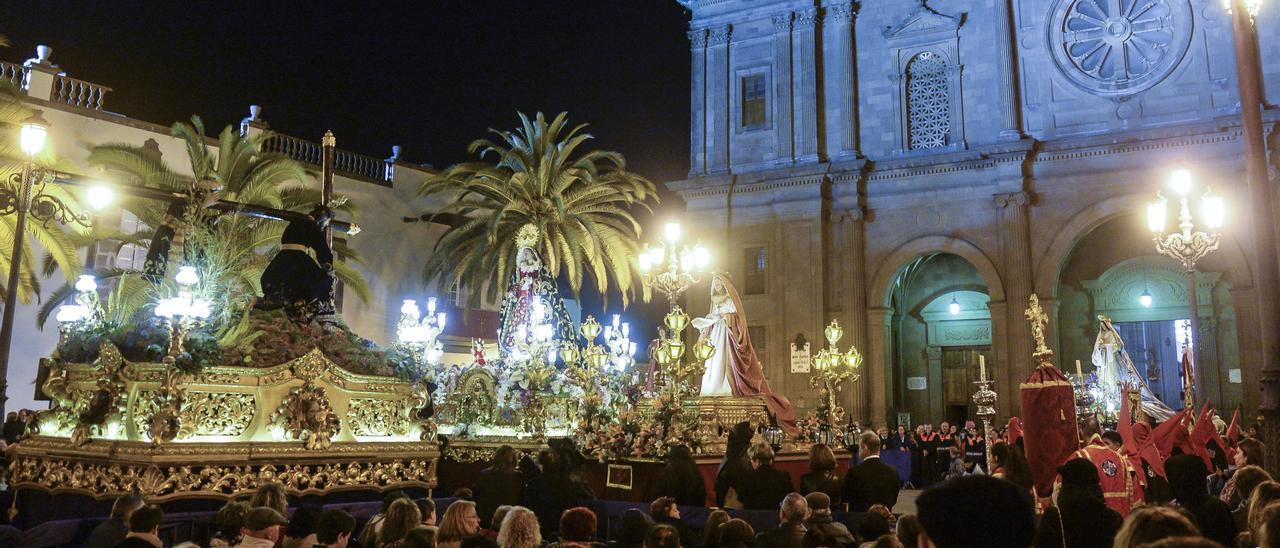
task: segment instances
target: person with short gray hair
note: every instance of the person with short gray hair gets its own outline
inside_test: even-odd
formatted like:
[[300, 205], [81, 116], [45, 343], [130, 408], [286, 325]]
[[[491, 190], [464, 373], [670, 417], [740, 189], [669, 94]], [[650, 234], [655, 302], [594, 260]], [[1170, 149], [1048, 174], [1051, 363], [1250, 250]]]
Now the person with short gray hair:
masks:
[[806, 498], [795, 492], [785, 495], [781, 503], [779, 511], [780, 525], [775, 529], [757, 534], [755, 548], [805, 548], [805, 536], [808, 531], [804, 524], [805, 519], [809, 517], [810, 511]]
[[844, 500], [851, 512], [866, 512], [872, 505], [882, 504], [891, 509], [896, 505], [900, 484], [897, 469], [880, 461], [881, 442], [876, 432], [864, 431], [859, 439], [859, 451], [858, 456], [861, 461], [857, 466], [851, 467], [845, 477]]
[[790, 475], [786, 472], [773, 468], [774, 452], [770, 445], [762, 441], [753, 445], [749, 453], [753, 469], [742, 477], [734, 489], [745, 510], [764, 510], [776, 508], [783, 497], [795, 490]]

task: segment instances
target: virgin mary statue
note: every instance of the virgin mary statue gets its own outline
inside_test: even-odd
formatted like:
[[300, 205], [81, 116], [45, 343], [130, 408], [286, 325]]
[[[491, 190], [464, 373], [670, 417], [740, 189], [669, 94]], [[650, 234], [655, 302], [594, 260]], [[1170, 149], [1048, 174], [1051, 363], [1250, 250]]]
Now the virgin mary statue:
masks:
[[692, 320], [692, 325], [700, 331], [700, 340], [708, 340], [715, 348], [713, 355], [706, 361], [700, 396], [713, 396], [758, 397], [764, 401], [770, 413], [776, 417], [779, 425], [790, 431], [795, 429], [795, 416], [790, 402], [783, 396], [775, 393], [770, 389], [750, 339], [740, 297], [731, 282], [721, 274], [713, 274], [711, 285], [711, 306], [709, 315]]

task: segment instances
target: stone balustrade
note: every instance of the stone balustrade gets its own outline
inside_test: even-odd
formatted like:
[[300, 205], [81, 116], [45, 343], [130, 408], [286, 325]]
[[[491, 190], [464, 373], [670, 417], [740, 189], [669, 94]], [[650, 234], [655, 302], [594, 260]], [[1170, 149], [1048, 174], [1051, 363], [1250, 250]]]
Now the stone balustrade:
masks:
[[90, 110], [102, 110], [102, 103], [106, 95], [112, 88], [63, 75], [58, 75], [55, 79], [51, 100]]

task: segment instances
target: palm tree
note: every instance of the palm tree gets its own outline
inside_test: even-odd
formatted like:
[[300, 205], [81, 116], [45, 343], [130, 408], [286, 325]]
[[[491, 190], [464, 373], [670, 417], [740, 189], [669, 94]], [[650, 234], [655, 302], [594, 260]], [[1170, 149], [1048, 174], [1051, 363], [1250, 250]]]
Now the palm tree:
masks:
[[534, 224], [541, 235], [539, 253], [551, 276], [558, 278], [562, 270], [575, 296], [587, 272], [603, 294], [612, 286], [621, 293], [624, 306], [639, 293], [647, 300], [649, 291], [640, 282], [636, 257], [641, 228], [630, 210], [636, 206], [650, 211], [648, 200], [658, 201], [653, 182], [626, 170], [623, 156], [615, 152], [593, 150], [579, 153], [579, 148], [593, 137], [582, 131], [585, 125], [567, 128], [567, 113], [561, 113], [548, 123], [540, 111], [533, 119], [519, 112], [521, 126], [513, 132], [490, 129], [498, 140], [479, 139], [467, 148], [483, 160], [492, 155], [493, 162], [479, 161], [455, 165], [422, 183], [420, 194], [426, 196], [447, 192], [454, 201], [440, 212], [465, 216], [468, 220], [447, 230], [436, 243], [422, 274], [428, 284], [460, 282], [465, 286], [471, 308], [478, 306], [485, 289], [493, 300], [516, 265], [517, 233], [525, 224]]
[[[114, 143], [95, 146], [89, 156], [89, 164], [123, 176], [120, 184], [132, 184], [184, 195], [190, 192], [193, 180], [215, 179], [222, 187], [220, 198], [231, 202], [304, 212], [321, 200], [320, 190], [301, 187], [307, 173], [301, 164], [282, 155], [264, 152], [262, 146], [274, 134], [242, 135], [227, 126], [218, 137], [216, 151], [211, 150], [201, 118], [193, 117], [190, 124], [174, 123], [171, 132], [185, 143], [191, 176], [176, 172], [164, 162], [157, 148]], [[209, 286], [216, 287], [225, 326], [239, 322], [256, 296], [261, 292], [260, 277], [277, 248], [286, 223], [247, 215], [226, 214], [212, 220], [213, 212], [207, 209], [202, 211], [186, 244]], [[336, 277], [363, 300], [369, 300], [370, 292], [366, 280], [349, 264], [362, 262], [360, 257], [343, 244], [333, 250], [342, 260], [334, 264]], [[134, 200], [122, 204], [122, 208], [136, 215], [145, 226], [156, 227], [164, 223], [165, 209], [150, 201]], [[119, 284], [129, 286], [128, 294], [137, 295], [146, 283], [137, 272], [105, 270], [97, 273], [102, 277], [119, 278]], [[151, 229], [145, 229], [130, 236], [135, 240], [151, 240]], [[42, 309], [42, 318], [46, 318], [57, 303], [53, 300]], [[128, 301], [136, 304], [145, 303], [148, 299], [139, 298]], [[57, 295], [64, 296], [70, 293], [69, 288], [62, 288]], [[132, 311], [115, 312], [127, 318]], [[354, 211], [349, 204], [342, 209]]]
[[[88, 233], [86, 228], [75, 224], [63, 225], [55, 222], [43, 223], [28, 218], [25, 230], [25, 240], [22, 250], [17, 297], [21, 303], [26, 304], [39, 297], [40, 287], [38, 277], [40, 261], [36, 260], [36, 251], [31, 244], [34, 240], [66, 279], [73, 279], [80, 274], [83, 268], [75, 242], [76, 236]], [[33, 111], [21, 98], [23, 92], [7, 81], [0, 81], [0, 184], [16, 194], [19, 188], [21, 173], [27, 158], [18, 145], [17, 140], [20, 125]], [[0, 295], [10, 289], [2, 285], [12, 263], [13, 240], [16, 228], [16, 214], [0, 215]], [[73, 194], [56, 184], [48, 184], [39, 191], [62, 201], [76, 211], [84, 211]], [[40, 166], [63, 168], [50, 147], [35, 158]], [[45, 268], [47, 274], [52, 274], [53, 268]]]

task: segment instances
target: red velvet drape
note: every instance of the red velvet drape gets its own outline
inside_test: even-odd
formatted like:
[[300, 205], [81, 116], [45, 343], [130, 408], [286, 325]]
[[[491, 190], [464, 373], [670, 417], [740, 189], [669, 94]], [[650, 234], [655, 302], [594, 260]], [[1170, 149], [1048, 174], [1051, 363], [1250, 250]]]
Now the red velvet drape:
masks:
[[1025, 454], [1038, 496], [1049, 497], [1057, 473], [1056, 468], [1065, 462], [1080, 447], [1076, 416], [1073, 386], [1058, 369], [1050, 364], [1042, 364], [1020, 385], [1021, 413], [1023, 426]]

